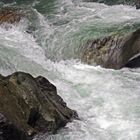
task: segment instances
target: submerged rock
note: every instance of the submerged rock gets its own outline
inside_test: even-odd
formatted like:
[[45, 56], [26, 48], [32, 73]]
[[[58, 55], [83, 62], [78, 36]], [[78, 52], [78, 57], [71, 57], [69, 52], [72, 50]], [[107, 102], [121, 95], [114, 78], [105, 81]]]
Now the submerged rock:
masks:
[[[65, 126], [66, 124], [74, 119], [78, 118], [78, 116], [76, 112], [68, 108], [63, 100], [57, 93], [56, 87], [52, 84], [45, 78], [41, 76], [40, 76], [36, 78], [33, 77], [29, 74], [21, 72], [17, 72], [13, 74], [6, 77], [0, 76], [0, 113], [4, 115], [8, 121], [10, 121], [14, 126], [15, 127], [20, 129], [18, 130], [23, 130], [24, 134], [28, 134], [28, 136], [31, 136], [40, 132], [48, 132], [48, 134], [56, 133], [57, 130]], [[1, 134], [0, 132], [0, 136], [1, 138]], [[10, 140], [12, 139], [8, 139], [6, 140]]]
[[125, 35], [114, 35], [106, 37], [88, 41], [82, 48], [83, 48], [82, 53], [83, 51], [82, 59], [81, 57], [82, 61], [83, 61], [89, 64], [93, 64], [100, 65], [103, 67], [107, 68], [118, 69], [125, 67], [125, 66], [129, 61], [132, 58], [136, 55], [140, 53], [140, 29], [138, 29], [138, 30], [132, 33]]
[[82, 0], [85, 2], [94, 2], [103, 3], [109, 5], [116, 5], [121, 4], [126, 5], [130, 5], [134, 6], [135, 4], [136, 9], [140, 9], [140, 0]]
[[134, 4], [134, 0], [84, 0], [82, 1], [89, 2], [93, 2], [104, 3], [110, 5], [122, 4], [133, 5]]
[[8, 7], [4, 7], [6, 8], [2, 8], [0, 11], [0, 24], [5, 23], [5, 22], [8, 23], [12, 24], [20, 21], [22, 16], [19, 10], [17, 9], [12, 8]]
[[[33, 11], [34, 10], [25, 9], [17, 8], [9, 7], [5, 7], [1, 9], [0, 12], [0, 25], [6, 23], [10, 24], [19, 23], [21, 19], [25, 18], [29, 21], [33, 19], [34, 17], [36, 20], [37, 16], [36, 18], [35, 15]], [[29, 22], [29, 24], [27, 28], [26, 27], [26, 32], [30, 34], [34, 34], [32, 33], [36, 31], [36, 27]], [[9, 27], [11, 28], [11, 26], [6, 26], [5, 26], [7, 30]]]

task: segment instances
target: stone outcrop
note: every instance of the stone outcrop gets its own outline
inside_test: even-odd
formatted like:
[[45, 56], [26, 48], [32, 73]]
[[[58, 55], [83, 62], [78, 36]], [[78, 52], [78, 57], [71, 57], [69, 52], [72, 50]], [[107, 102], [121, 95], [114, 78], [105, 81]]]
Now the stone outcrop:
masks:
[[[76, 112], [68, 108], [63, 100], [57, 93], [56, 87], [52, 84], [45, 78], [41, 76], [40, 76], [36, 78], [33, 77], [29, 74], [21, 72], [17, 72], [13, 74], [6, 77], [0, 76], [0, 114], [3, 114], [5, 119], [12, 123], [12, 128], [16, 131], [19, 130], [19, 135], [22, 134], [22, 135], [33, 136], [34, 134], [38, 134], [40, 132], [44, 132], [49, 134], [56, 133], [57, 130], [63, 127], [69, 122], [70, 122], [74, 119], [78, 118], [78, 116]], [[0, 137], [1, 139], [3, 133], [1, 133], [1, 127], [0, 129]], [[4, 120], [2, 118], [0, 115], [0, 121], [1, 120]], [[4, 138], [4, 140], [10, 140], [12, 139], [8, 139]], [[5, 133], [10, 133], [9, 131], [7, 132], [5, 130]], [[21, 140], [18, 135], [18, 140]], [[5, 126], [6, 124], [7, 126], [7, 121], [6, 122]], [[8, 127], [11, 127], [11, 126], [8, 125]]]
[[139, 29], [134, 32], [126, 35], [114, 35], [97, 39], [91, 40], [88, 41], [82, 48], [82, 53], [83, 53], [81, 58], [83, 62], [93, 65], [93, 64], [100, 65], [103, 67], [107, 68], [118, 69], [125, 67], [131, 58], [132, 59], [136, 54], [137, 56], [140, 52], [140, 29]]

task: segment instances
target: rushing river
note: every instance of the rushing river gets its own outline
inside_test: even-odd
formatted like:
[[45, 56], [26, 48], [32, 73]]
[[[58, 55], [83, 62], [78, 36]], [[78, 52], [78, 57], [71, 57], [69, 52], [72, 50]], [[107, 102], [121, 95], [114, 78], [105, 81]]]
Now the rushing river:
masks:
[[[51, 136], [41, 135], [33, 139], [38, 140], [140, 140], [140, 85], [139, 87], [140, 79], [140, 69], [129, 69], [125, 68], [121, 70], [109, 70], [96, 66], [91, 66], [84, 64], [79, 60], [80, 52], [80, 46], [89, 39], [117, 32], [128, 32], [138, 28], [140, 24], [140, 10], [135, 10], [136, 7], [120, 5], [108, 6], [104, 4], [85, 2], [78, 0], [37, 0], [25, 1], [17, 0], [16, 2], [9, 0], [10, 3], [6, 3], [0, 2], [1, 7], [6, 5], [16, 7], [17, 5], [25, 10], [25, 12], [29, 13], [29, 19], [23, 19], [19, 24], [13, 25], [0, 25], [0, 74], [7, 75], [15, 71], [23, 71], [31, 73], [35, 76], [42, 75], [46, 77], [57, 86], [58, 93], [67, 103], [70, 108], [77, 110], [81, 120], [76, 120], [68, 124], [65, 128], [60, 130], [58, 134]], [[29, 29], [31, 33], [27, 33], [29, 26], [35, 27], [33, 30]]]

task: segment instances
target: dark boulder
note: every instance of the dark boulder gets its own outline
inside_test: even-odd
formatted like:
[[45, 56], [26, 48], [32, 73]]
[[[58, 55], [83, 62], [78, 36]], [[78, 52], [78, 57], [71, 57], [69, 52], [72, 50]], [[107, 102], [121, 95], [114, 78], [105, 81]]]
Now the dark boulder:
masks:
[[76, 112], [68, 108], [63, 100], [57, 93], [56, 87], [52, 84], [45, 78], [44, 77], [40, 76], [36, 78], [33, 77], [29, 74], [21, 72], [17, 72], [13, 74], [6, 77], [0, 76], [0, 113], [4, 114], [8, 121], [12, 122], [17, 128], [22, 129], [25, 134], [27, 133], [29, 137], [40, 132], [47, 132], [48, 134], [52, 134], [56, 133], [57, 130], [63, 127], [69, 122], [71, 122], [73, 118], [74, 119], [78, 118], [78, 116]]
[[140, 9], [140, 0], [135, 0], [136, 9]]
[[20, 129], [11, 122], [6, 119], [4, 115], [0, 113], [0, 140], [30, 140], [29, 136], [28, 138], [27, 135], [22, 129]]
[[128, 61], [128, 62], [125, 66], [125, 67], [132, 68], [139, 68], [140, 66], [140, 55], [136, 56]]
[[119, 69], [125, 67], [125, 66], [130, 60], [132, 58], [136, 55], [140, 53], [140, 29], [139, 29], [134, 32], [126, 35], [114, 35], [97, 39], [91, 40], [88, 41], [82, 48], [83, 48], [82, 52], [83, 52], [81, 60], [89, 64], [101, 65], [102, 67], [115, 69]]

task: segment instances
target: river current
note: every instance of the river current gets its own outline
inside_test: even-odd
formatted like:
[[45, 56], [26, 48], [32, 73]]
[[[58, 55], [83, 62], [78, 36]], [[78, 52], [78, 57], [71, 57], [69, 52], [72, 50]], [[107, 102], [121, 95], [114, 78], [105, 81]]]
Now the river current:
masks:
[[[140, 81], [140, 69], [130, 69], [126, 68], [119, 70], [105, 69], [98, 66], [91, 66], [83, 63], [79, 60], [80, 52], [80, 48], [88, 39], [92, 39], [113, 33], [120, 32], [129, 32], [138, 28], [140, 24], [140, 10], [136, 10], [133, 6], [120, 5], [108, 6], [104, 4], [89, 2], [83, 2], [79, 0], [54, 0], [50, 1], [48, 0], [16, 1], [9, 0], [9, 3], [0, 2], [0, 7], [7, 6], [20, 7], [25, 10], [25, 12], [29, 13], [29, 19], [22, 19], [17, 25], [0, 25], [0, 73], [4, 75], [10, 74], [16, 71], [23, 71], [28, 72], [35, 76], [42, 75], [46, 77], [57, 87], [58, 93], [67, 103], [70, 108], [77, 110], [80, 120], [76, 120], [68, 124], [65, 128], [60, 130], [56, 135], [48, 136], [45, 134], [37, 136], [34, 140], [140, 140], [140, 89], [139, 85]], [[34, 28], [32, 30], [29, 26]], [[29, 33], [26, 31], [30, 29]]]

